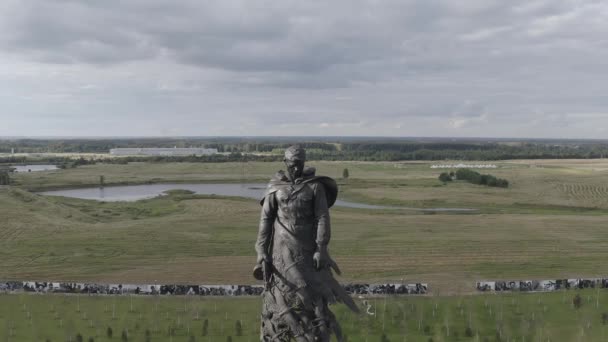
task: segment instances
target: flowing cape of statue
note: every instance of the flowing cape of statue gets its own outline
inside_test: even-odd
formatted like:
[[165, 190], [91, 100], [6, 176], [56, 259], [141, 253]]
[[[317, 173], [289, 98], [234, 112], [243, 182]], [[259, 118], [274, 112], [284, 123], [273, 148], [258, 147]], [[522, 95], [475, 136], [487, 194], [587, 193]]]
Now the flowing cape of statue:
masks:
[[[327, 266], [317, 270], [313, 264], [311, 246], [296, 246], [280, 239], [273, 242], [286, 245], [270, 247], [269, 252], [273, 261], [268, 277], [262, 275], [259, 269], [256, 278], [266, 280], [266, 290], [263, 295], [262, 330], [261, 335], [262, 341], [288, 341], [292, 338], [299, 342], [328, 341], [332, 332], [340, 342], [344, 340], [340, 326], [332, 312], [328, 309], [328, 304], [343, 303], [356, 313], [360, 311], [353, 300], [333, 276], [332, 269], [340, 275], [338, 265], [329, 257]], [[338, 190], [336, 182], [328, 177], [316, 176], [314, 168], [307, 168], [301, 178], [292, 184], [282, 171], [278, 172], [269, 183], [264, 198], [259, 202], [263, 205], [266, 198], [286, 187], [299, 187], [308, 184], [312, 186], [322, 186], [327, 200], [327, 206], [331, 207], [336, 201]], [[276, 255], [272, 255], [273, 250]]]

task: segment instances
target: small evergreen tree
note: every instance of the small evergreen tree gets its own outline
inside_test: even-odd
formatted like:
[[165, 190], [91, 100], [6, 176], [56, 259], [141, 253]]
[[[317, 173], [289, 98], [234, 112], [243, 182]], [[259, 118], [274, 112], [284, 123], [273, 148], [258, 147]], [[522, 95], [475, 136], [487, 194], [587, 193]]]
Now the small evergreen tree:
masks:
[[109, 339], [111, 339], [113, 336], [113, 331], [111, 327], [108, 327], [106, 331], [106, 334]]
[[430, 335], [432, 334], [431, 327], [429, 325], [425, 325], [424, 329], [423, 330], [426, 335]]
[[1, 171], [0, 172], [0, 185], [10, 185], [10, 178], [9, 173], [3, 170]]
[[123, 342], [127, 342], [128, 340], [128, 334], [126, 330], [123, 330], [121, 335], [121, 339]]
[[237, 320], [235, 324], [235, 335], [238, 336], [243, 336], [243, 332], [242, 325], [240, 320]]
[[209, 324], [208, 319], [205, 319], [203, 325], [202, 332], [202, 336], [207, 336], [208, 334], [208, 328]]
[[344, 179], [348, 179], [349, 177], [349, 170], [346, 168], [343, 169], [342, 178]]
[[83, 342], [83, 337], [79, 332], [76, 336], [76, 342]]
[[578, 294], [577, 293], [573, 299], [573, 304], [574, 308], [579, 309], [582, 305], [582, 299], [580, 295]]

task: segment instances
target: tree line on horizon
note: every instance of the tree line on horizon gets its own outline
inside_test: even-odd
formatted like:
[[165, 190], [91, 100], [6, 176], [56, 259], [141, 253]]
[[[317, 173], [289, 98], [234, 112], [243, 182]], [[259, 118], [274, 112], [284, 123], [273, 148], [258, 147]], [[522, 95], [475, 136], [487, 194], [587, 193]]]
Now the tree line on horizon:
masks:
[[[309, 160], [381, 161], [399, 161], [474, 160], [543, 159], [580, 159], [603, 158], [608, 155], [608, 142], [589, 141], [585, 143], [566, 141], [560, 143], [536, 141], [502, 142], [457, 142], [381, 141], [368, 141], [362, 141], [331, 142], [315, 141], [298, 142], [307, 150]], [[148, 161], [159, 162], [219, 162], [242, 161], [280, 161], [285, 148], [298, 141], [289, 141], [244, 140], [198, 139], [165, 139], [139, 138], [137, 139], [106, 139], [100, 140], [88, 139], [38, 139], [0, 140], [0, 153], [10, 154], [13, 150], [19, 153], [108, 153], [111, 148], [147, 148], [194, 147], [215, 148], [222, 154], [205, 156], [139, 156], [120, 158], [104, 162]], [[29, 158], [9, 155], [0, 159], [0, 163], [20, 163], [27, 162]], [[66, 161], [75, 159], [59, 157], [38, 157], [40, 161], [65, 163], [70, 164]]]

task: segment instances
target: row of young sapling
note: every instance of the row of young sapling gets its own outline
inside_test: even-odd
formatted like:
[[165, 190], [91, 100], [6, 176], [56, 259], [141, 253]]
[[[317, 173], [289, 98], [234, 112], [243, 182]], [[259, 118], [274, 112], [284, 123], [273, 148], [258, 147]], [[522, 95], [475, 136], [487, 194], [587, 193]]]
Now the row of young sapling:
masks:
[[[551, 332], [551, 325], [547, 313], [556, 309], [543, 302], [543, 296], [538, 294], [536, 304], [531, 306], [521, 302], [519, 296], [486, 296], [480, 309], [475, 301], [462, 298], [454, 305], [444, 303], [440, 300], [425, 298], [426, 302], [389, 297], [361, 300], [363, 315], [356, 316], [338, 308], [337, 312], [348, 341], [406, 341], [410, 338], [424, 336], [428, 341], [441, 340], [510, 341], [531, 341], [536, 338], [545, 341], [558, 340]], [[65, 296], [60, 306], [55, 303], [49, 305], [46, 313], [37, 311], [35, 315], [26, 303], [22, 303], [22, 321], [29, 324], [19, 324], [14, 320], [6, 319], [6, 341], [18, 341], [31, 330], [36, 330], [35, 322], [46, 321], [39, 329], [49, 329], [46, 341], [67, 341], [71, 342], [112, 340], [125, 341], [213, 341], [220, 337], [230, 341], [255, 341], [259, 333], [259, 313], [241, 311], [236, 320], [231, 311], [218, 312], [217, 301], [207, 308], [201, 308], [200, 300], [184, 300], [183, 304], [171, 310], [157, 301], [151, 305], [135, 306], [131, 297], [126, 311], [119, 312], [115, 298], [111, 303], [103, 303], [102, 315], [89, 313], [81, 302], [80, 296]], [[570, 306], [572, 310], [578, 311], [585, 305], [594, 306], [597, 312], [600, 308], [599, 291], [596, 296], [587, 293], [586, 297], [577, 294], [568, 300], [564, 292], [560, 303]], [[585, 336], [592, 330], [596, 318], [583, 315], [578, 323], [581, 338]], [[603, 326], [608, 324], [608, 312], [600, 312], [599, 320]], [[65, 338], [57, 339], [58, 331], [63, 331]], [[67, 308], [73, 305], [73, 311]]]

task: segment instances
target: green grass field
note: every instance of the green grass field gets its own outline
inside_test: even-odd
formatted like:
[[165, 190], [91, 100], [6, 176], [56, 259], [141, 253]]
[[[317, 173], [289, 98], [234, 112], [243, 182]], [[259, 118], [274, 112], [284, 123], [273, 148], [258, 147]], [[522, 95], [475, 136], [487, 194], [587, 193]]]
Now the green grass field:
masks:
[[[431, 170], [428, 163], [397, 163], [325, 162], [315, 163], [320, 174], [338, 177], [346, 166], [352, 177], [341, 181], [342, 198], [369, 203], [427, 207], [465, 207], [481, 209], [473, 214], [425, 213], [411, 211], [332, 209], [333, 236], [330, 249], [345, 273], [342, 281], [375, 282], [393, 281], [428, 282], [432, 291], [444, 294], [471, 292], [477, 279], [549, 279], [605, 276], [608, 272], [608, 231], [606, 225], [608, 206], [603, 194], [608, 167], [608, 161], [517, 161], [499, 163], [500, 169], [483, 171], [508, 179], [512, 185], [509, 189], [497, 189], [457, 182], [444, 185], [436, 179], [441, 170]], [[134, 163], [127, 165], [94, 165], [59, 171], [15, 175], [13, 187], [0, 189], [0, 279], [57, 280], [138, 283], [252, 283], [251, 270], [254, 260], [253, 244], [256, 237], [260, 208], [254, 200], [177, 194], [168, 197], [129, 203], [108, 203], [37, 195], [25, 190], [96, 185], [103, 174], [108, 184], [137, 184], [149, 182], [220, 182], [263, 181], [281, 167], [279, 163], [155, 164]]]
[[[424, 297], [393, 297], [368, 299], [375, 315], [353, 316], [340, 306], [335, 309], [350, 341], [381, 341], [382, 332], [391, 341], [606, 341], [608, 337], [603, 317], [608, 299], [606, 291], [583, 290], [583, 307], [575, 310], [571, 304], [576, 291], [536, 294], [465, 295], [474, 291], [477, 279], [552, 279], [607, 276], [608, 232], [606, 225], [608, 211], [607, 160], [563, 161], [501, 161], [497, 170], [479, 170], [510, 180], [511, 188], [497, 189], [457, 182], [444, 185], [436, 179], [441, 170], [430, 169], [430, 163], [313, 162], [319, 173], [339, 178], [346, 166], [351, 178], [339, 181], [342, 199], [367, 203], [425, 208], [432, 207], [477, 208], [475, 213], [425, 213], [413, 211], [332, 208], [332, 253], [344, 272], [343, 282], [427, 282], [432, 294]], [[98, 185], [100, 175], [104, 175], [106, 184], [140, 184], [158, 182], [264, 182], [282, 166], [278, 163], [168, 164], [136, 163], [125, 165], [100, 164], [59, 171], [13, 175], [14, 186], [0, 188], [0, 280], [41, 280], [113, 283], [157, 283], [250, 284], [260, 207], [255, 200], [195, 195], [179, 192], [160, 198], [135, 202], [109, 203], [38, 195], [29, 191]], [[76, 341], [79, 333], [85, 341], [122, 341], [123, 330], [130, 341], [178, 341], [242, 341], [257, 341], [259, 298], [67, 296], [63, 295], [0, 295], [0, 341]], [[236, 336], [236, 320], [242, 325], [243, 336]], [[204, 320], [208, 321], [207, 336], [202, 336]], [[107, 338], [107, 328], [112, 327], [113, 339]]]
[[[606, 306], [608, 295], [605, 291], [585, 290], [538, 294], [534, 293], [443, 297], [377, 297], [356, 300], [366, 314], [354, 315], [340, 305], [332, 307], [338, 318], [349, 341], [383, 341], [382, 334], [390, 341], [590, 341], [605, 341], [608, 336], [608, 310]], [[5, 341], [78, 341], [77, 334], [85, 341], [128, 341], [228, 341], [229, 335], [234, 342], [259, 341], [259, 312], [261, 303], [258, 298], [158, 297], [49, 295], [24, 295], [0, 295], [0, 340]], [[578, 309], [573, 306], [573, 297], [580, 294], [582, 304]], [[112, 329], [112, 338], [108, 338], [108, 328]]]

